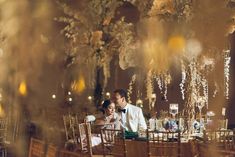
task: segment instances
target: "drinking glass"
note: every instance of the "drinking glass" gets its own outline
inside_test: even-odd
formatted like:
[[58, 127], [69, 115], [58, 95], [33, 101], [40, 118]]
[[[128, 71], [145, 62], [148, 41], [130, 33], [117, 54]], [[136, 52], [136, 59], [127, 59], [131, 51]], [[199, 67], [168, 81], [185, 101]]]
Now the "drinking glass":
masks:
[[169, 108], [169, 112], [173, 117], [174, 119], [175, 117], [175, 115], [178, 114], [178, 104], [170, 104]]
[[201, 112], [203, 107], [205, 106], [205, 102], [203, 98], [201, 97], [200, 97], [197, 102], [196, 105], [197, 106], [199, 110], [199, 115], [200, 121], [201, 123], [202, 116]]

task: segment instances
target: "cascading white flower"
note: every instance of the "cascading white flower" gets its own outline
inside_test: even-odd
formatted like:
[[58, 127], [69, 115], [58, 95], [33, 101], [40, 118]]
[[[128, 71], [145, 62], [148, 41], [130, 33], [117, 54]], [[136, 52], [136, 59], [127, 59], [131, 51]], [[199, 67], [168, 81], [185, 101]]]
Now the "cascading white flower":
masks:
[[147, 98], [149, 101], [149, 110], [151, 110], [154, 106], [152, 104], [152, 96], [154, 89], [152, 78], [153, 78], [153, 74], [151, 70], [149, 70], [147, 74], [146, 82], [147, 94]]
[[133, 88], [134, 87], [132, 87], [136, 80], [136, 75], [135, 73], [132, 77], [131, 81], [130, 81], [128, 90], [127, 91], [128, 102], [131, 103], [132, 103], [131, 100], [131, 96]]
[[169, 73], [165, 73], [163, 77], [164, 81], [164, 89], [165, 89], [164, 93], [164, 97], [165, 101], [168, 101], [167, 95], [168, 89], [168, 85], [170, 84], [171, 80], [171, 75]]
[[165, 100], [168, 101], [167, 97], [168, 87], [168, 86], [171, 82], [171, 76], [170, 74], [166, 72], [167, 73], [164, 73], [159, 75], [155, 75], [154, 77], [158, 85], [158, 87], [160, 91], [161, 94], [163, 94]]
[[212, 98], [213, 97], [215, 97], [217, 95], [218, 91], [219, 88], [217, 83], [215, 82], [214, 84], [215, 88], [213, 94]]
[[215, 60], [212, 58], [210, 58], [203, 56], [202, 62], [200, 66], [201, 71], [202, 70], [206, 70], [206, 72], [212, 71], [214, 69], [215, 65]]
[[155, 78], [157, 83], [160, 90], [160, 93], [163, 93], [163, 83], [160, 77], [161, 76], [156, 76]]
[[230, 50], [224, 50], [225, 55], [224, 58], [224, 89], [225, 87], [224, 92], [224, 94], [227, 100], [228, 98], [229, 100], [229, 84], [230, 76], [229, 71], [231, 58], [230, 55]]
[[207, 107], [208, 110], [208, 81], [207, 80], [203, 78], [201, 81], [202, 86], [203, 90], [203, 96], [204, 94], [203, 99], [203, 100], [205, 104]]
[[183, 101], [185, 98], [185, 92], [184, 85], [186, 81], [186, 69], [184, 64], [182, 60], [181, 61], [181, 69], [182, 73], [181, 71], [182, 75], [182, 79], [180, 85], [179, 84], [181, 91]]

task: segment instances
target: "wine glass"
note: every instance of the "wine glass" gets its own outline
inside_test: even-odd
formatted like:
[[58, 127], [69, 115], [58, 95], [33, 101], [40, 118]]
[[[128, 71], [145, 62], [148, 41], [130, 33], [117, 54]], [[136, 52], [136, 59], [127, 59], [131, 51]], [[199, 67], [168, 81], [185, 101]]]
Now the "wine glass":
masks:
[[156, 101], [156, 94], [154, 93], [152, 93], [151, 98], [151, 106], [153, 109]]
[[173, 117], [174, 119], [175, 117], [175, 115], [178, 114], [178, 104], [170, 104], [169, 108], [169, 112]]
[[196, 107], [197, 106], [199, 110], [199, 114], [200, 122], [201, 122], [202, 117], [201, 113], [202, 109], [205, 105], [205, 101], [204, 97], [199, 97], [196, 103]]
[[199, 125], [200, 123], [199, 127], [200, 126], [199, 130], [200, 128], [199, 132], [202, 133], [203, 127], [201, 126], [204, 126], [204, 120], [202, 118], [202, 109], [205, 105], [205, 101], [206, 103], [205, 99], [206, 101], [205, 97], [202, 96], [198, 98], [196, 105], [198, 107], [199, 111], [199, 123], [200, 121]]

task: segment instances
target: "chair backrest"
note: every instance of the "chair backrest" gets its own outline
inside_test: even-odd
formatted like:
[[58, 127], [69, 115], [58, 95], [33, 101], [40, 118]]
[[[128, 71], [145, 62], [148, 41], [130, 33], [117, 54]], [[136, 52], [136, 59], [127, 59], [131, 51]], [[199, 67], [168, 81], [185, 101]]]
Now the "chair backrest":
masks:
[[202, 157], [215, 156], [226, 156], [231, 157], [235, 156], [235, 150], [229, 150], [219, 147], [213, 143], [204, 143], [200, 142], [199, 144], [198, 142], [198, 156]]
[[29, 157], [44, 157], [45, 153], [45, 142], [37, 139], [31, 138], [29, 150]]
[[229, 139], [230, 141], [229, 137], [232, 137], [233, 133], [233, 131], [231, 130], [204, 130], [203, 135], [204, 142], [211, 143], [211, 142], [215, 142], [226, 143]]
[[78, 128], [78, 119], [76, 115], [73, 115], [69, 114], [67, 115], [63, 115], [64, 129], [65, 127], [66, 140], [70, 140], [72, 139], [75, 143], [79, 142], [77, 141], [77, 137], [76, 133]]
[[113, 123], [108, 123], [110, 124], [105, 124], [103, 127], [103, 128], [108, 129], [115, 129], [115, 124]]
[[147, 130], [147, 141], [148, 156], [180, 156], [181, 154], [180, 146], [181, 142], [181, 133], [179, 132], [159, 132], [155, 131]]
[[60, 150], [62, 151], [59, 151], [59, 157], [82, 157], [84, 156], [78, 153], [68, 151], [64, 150]]
[[91, 127], [90, 123], [82, 123], [78, 125], [79, 131], [79, 137], [81, 149], [83, 152], [87, 152], [88, 154], [92, 155], [92, 149], [91, 134]]
[[227, 129], [228, 125], [228, 119], [221, 119], [223, 120], [219, 120], [219, 129]]
[[235, 150], [235, 130], [234, 128], [233, 132], [231, 146], [231, 150]]
[[49, 144], [47, 148], [46, 155], [46, 157], [57, 157], [57, 153], [58, 153], [57, 147], [53, 146], [54, 145]]
[[101, 129], [101, 138], [103, 149], [103, 155], [108, 155], [108, 154], [116, 156], [120, 156], [125, 157], [127, 153], [126, 147], [125, 136], [124, 130], [118, 130], [112, 129], [105, 128]]
[[215, 149], [226, 151], [224, 150], [235, 150], [235, 137], [234, 133], [235, 131], [229, 130], [214, 130], [208, 131], [208, 130], [203, 132], [203, 141], [208, 145], [215, 147]]
[[4, 144], [5, 140], [6, 142], [7, 133], [7, 129], [8, 119], [6, 118], [0, 118], [0, 144]]

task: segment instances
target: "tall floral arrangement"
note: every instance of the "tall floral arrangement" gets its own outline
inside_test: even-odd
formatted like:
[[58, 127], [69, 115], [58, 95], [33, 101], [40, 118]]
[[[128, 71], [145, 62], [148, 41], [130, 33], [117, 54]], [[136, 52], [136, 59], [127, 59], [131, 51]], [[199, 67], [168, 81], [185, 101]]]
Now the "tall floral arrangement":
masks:
[[[108, 0], [102, 1], [104, 0], [79, 1], [70, 4], [67, 2], [62, 0], [57, 2], [64, 14], [65, 15], [55, 18], [57, 21], [65, 24], [65, 27], [61, 31], [65, 36], [67, 38], [66, 42], [67, 46], [67, 50], [68, 56], [73, 56], [77, 62], [73, 62], [73, 64], [80, 64], [80, 69], [84, 68], [86, 71], [82, 73], [87, 77], [86, 72], [95, 73], [96, 68], [102, 68], [103, 73], [104, 77], [103, 86], [105, 88], [107, 84], [108, 79], [110, 76], [110, 62], [115, 52], [117, 47], [114, 28], [114, 24], [112, 21], [115, 13], [115, 9], [122, 4], [122, 2], [113, 0], [109, 1]], [[91, 86], [91, 88], [94, 87], [95, 75], [90, 75], [90, 80], [93, 80], [93, 83], [86, 83]], [[81, 8], [78, 9], [74, 7], [75, 5]], [[86, 70], [84, 66], [88, 68]]]
[[[110, 74], [110, 63], [114, 55], [118, 55], [120, 68], [125, 70], [131, 67], [141, 68], [145, 77], [146, 97], [150, 105], [152, 95], [156, 91], [154, 90], [155, 80], [165, 100], [167, 101], [168, 86], [173, 78], [169, 72], [172, 66], [181, 67], [182, 82], [179, 84], [183, 100], [186, 100], [186, 111], [190, 118], [194, 115], [194, 111], [191, 111], [195, 102], [198, 97], [202, 97], [208, 107], [208, 99], [210, 82], [208, 80], [207, 74], [208, 70], [203, 70], [202, 66], [209, 67], [207, 64], [215, 63], [210, 53], [216, 46], [216, 50], [212, 53], [216, 53], [225, 48], [225, 44], [220, 42], [222, 39], [226, 39], [225, 35], [231, 32], [231, 25], [235, 26], [229, 22], [234, 12], [227, 4], [226, 0], [216, 0], [217, 3], [211, 8], [212, 0], [206, 1], [201, 0], [197, 1], [187, 0], [152, 0], [148, 1], [134, 0], [127, 0], [123, 1], [117, 0], [100, 0], [82, 1], [76, 2], [74, 6], [63, 0], [58, 3], [61, 7], [65, 16], [57, 18], [57, 20], [66, 24], [62, 32], [68, 39], [68, 55], [73, 56], [78, 59], [80, 63], [93, 63], [94, 67], [89, 67], [93, 73], [96, 67], [102, 68], [104, 77], [103, 86], [106, 87]], [[139, 14], [138, 19], [133, 22], [129, 22], [125, 17], [117, 18], [117, 15], [123, 5], [134, 7]], [[226, 93], [228, 93], [228, 86], [229, 58], [227, 57], [225, 64], [225, 79]], [[78, 10], [75, 6], [81, 6]], [[210, 31], [217, 32], [216, 37], [214, 33]], [[136, 78], [141, 77], [137, 73]], [[206, 33], [204, 28], [208, 28]], [[149, 105], [149, 109], [153, 108]]]

